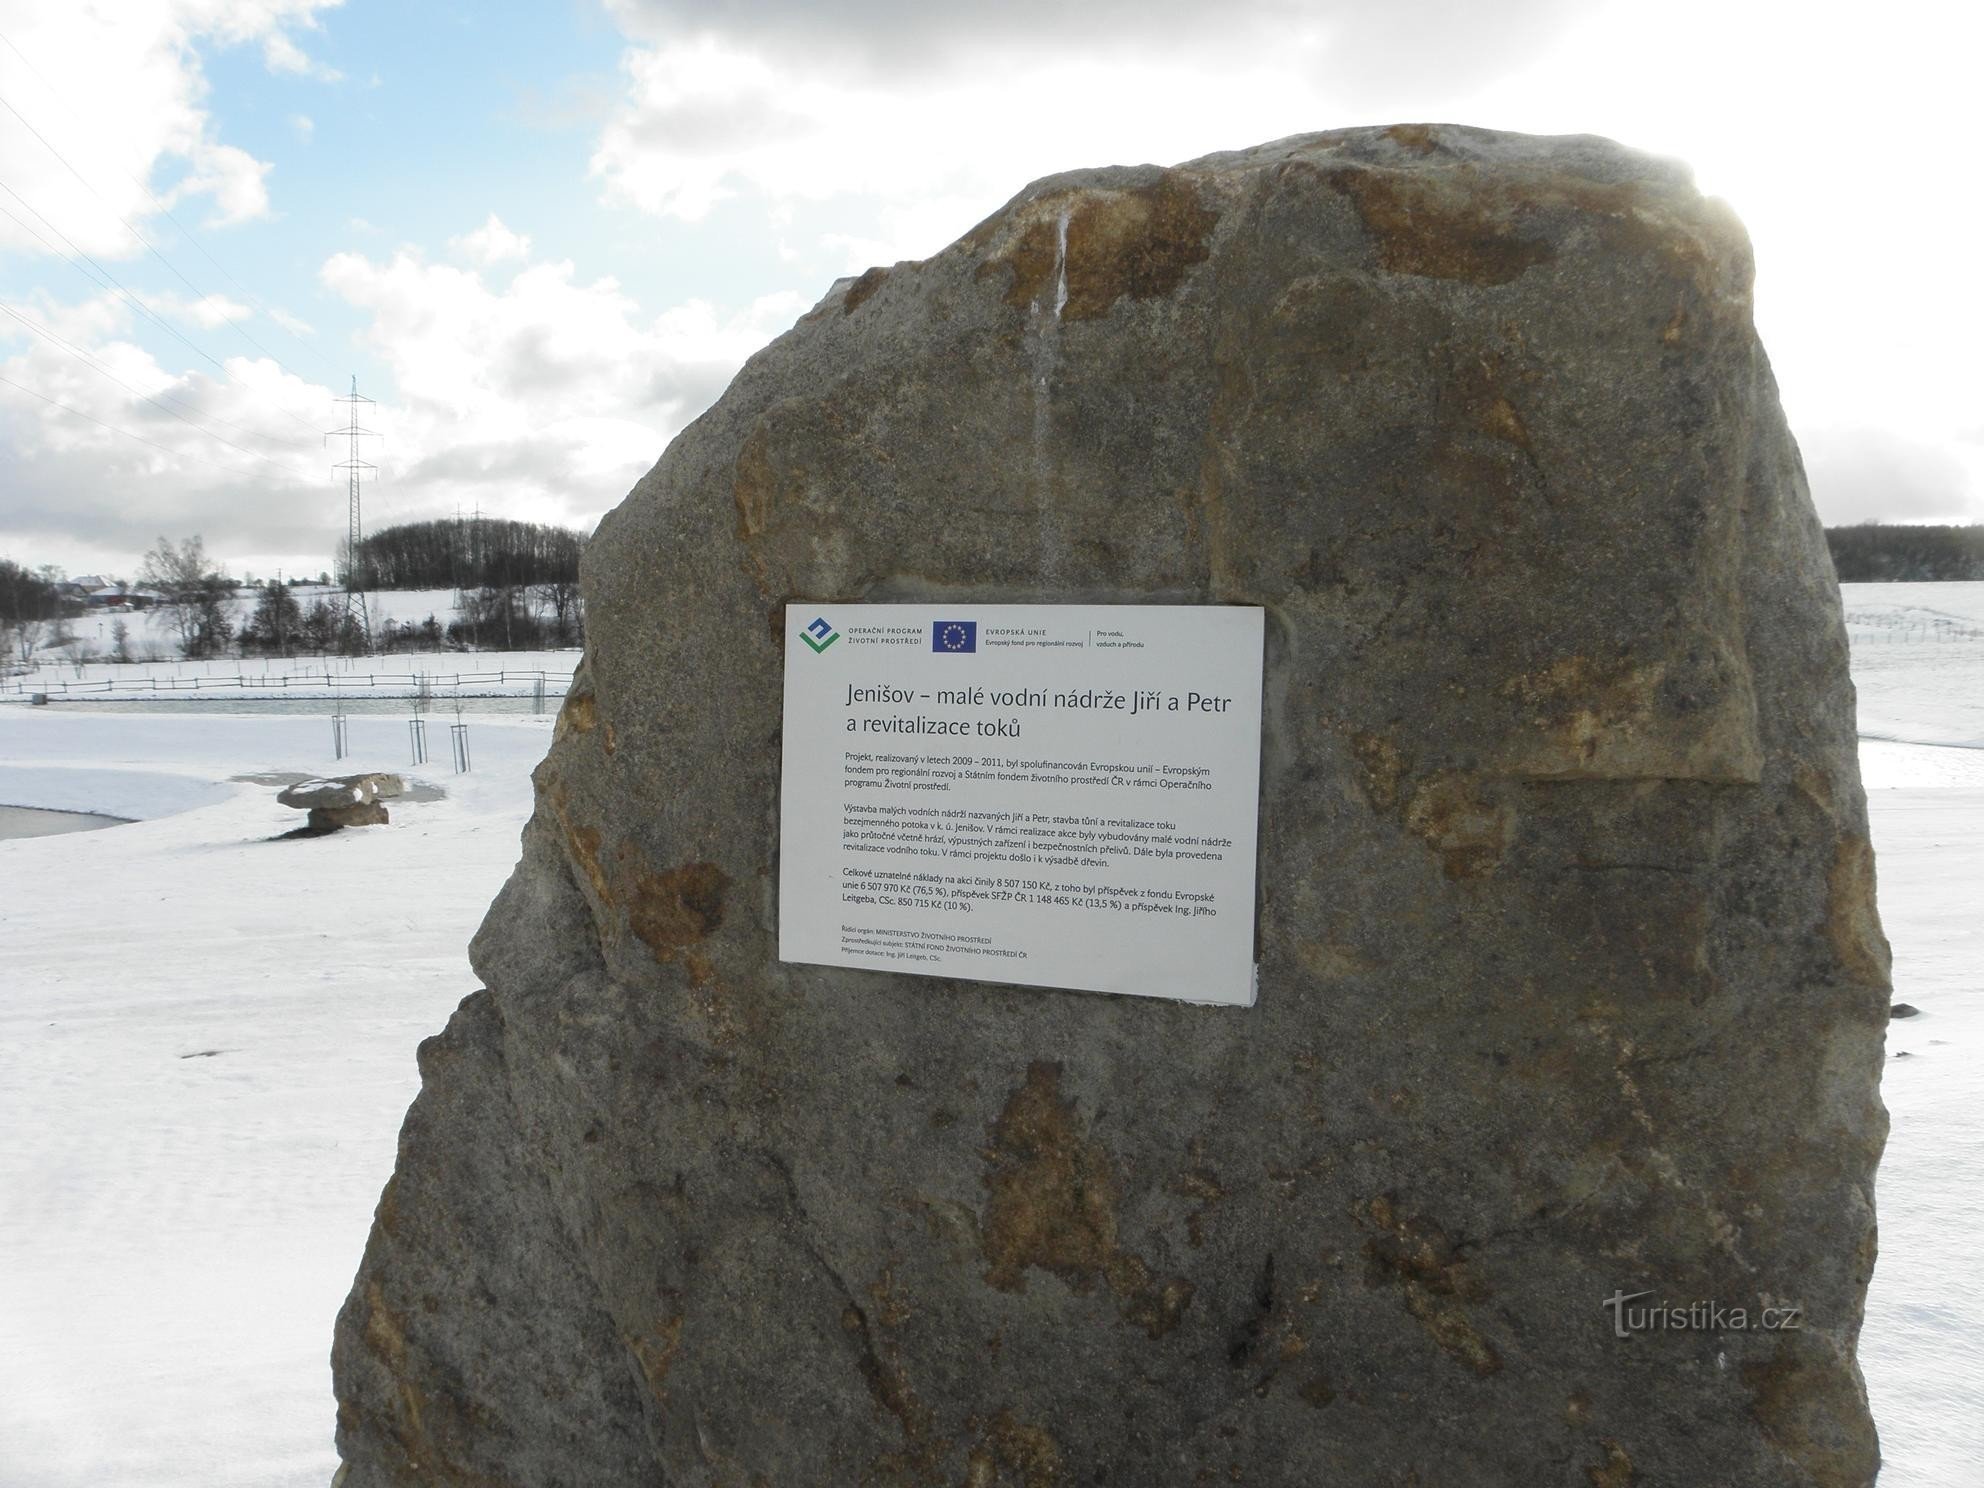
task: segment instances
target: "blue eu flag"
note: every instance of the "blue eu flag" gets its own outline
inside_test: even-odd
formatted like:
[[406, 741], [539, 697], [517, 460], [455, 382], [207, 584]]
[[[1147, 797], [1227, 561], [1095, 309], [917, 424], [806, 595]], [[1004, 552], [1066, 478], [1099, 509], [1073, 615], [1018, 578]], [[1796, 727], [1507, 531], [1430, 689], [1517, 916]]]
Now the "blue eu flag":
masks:
[[976, 651], [976, 621], [936, 621], [932, 627], [932, 650], [941, 653], [967, 653]]

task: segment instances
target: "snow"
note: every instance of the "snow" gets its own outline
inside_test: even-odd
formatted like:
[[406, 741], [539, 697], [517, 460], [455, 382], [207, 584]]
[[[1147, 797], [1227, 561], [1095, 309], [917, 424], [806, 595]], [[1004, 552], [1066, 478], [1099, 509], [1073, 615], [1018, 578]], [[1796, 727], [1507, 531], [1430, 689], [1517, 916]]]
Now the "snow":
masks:
[[21, 700], [42, 693], [54, 703], [99, 703], [167, 698], [195, 703], [221, 704], [256, 699], [302, 700], [423, 695], [427, 711], [451, 708], [456, 698], [529, 697], [541, 682], [554, 699], [564, 693], [581, 655], [578, 649], [525, 651], [421, 652], [368, 656], [227, 657], [193, 661], [133, 662], [81, 661], [40, 667], [0, 679], [0, 699]]
[[[406, 768], [403, 731], [353, 729], [354, 755], [335, 762], [322, 717], [142, 715], [0, 706], [0, 751], [9, 798], [152, 818], [103, 831], [0, 843], [0, 1131], [0, 1483], [12, 1488], [100, 1485], [324, 1485], [333, 1467], [328, 1349], [331, 1321], [354, 1272], [404, 1110], [418, 1087], [412, 1051], [476, 985], [464, 958], [467, 939], [510, 868], [530, 801], [529, 771], [548, 745], [551, 717], [474, 718], [475, 772]], [[391, 803], [392, 826], [279, 842], [303, 815], [275, 804], [276, 785], [230, 781], [235, 774], [345, 773], [390, 769], [443, 788], [446, 800]]]
[[[109, 656], [115, 651], [114, 623], [121, 619], [126, 626], [128, 654], [137, 659], [169, 662], [178, 655], [176, 628], [170, 609], [154, 606], [141, 609], [119, 610], [97, 608], [65, 622], [74, 645], [65, 649], [84, 656]], [[449, 589], [409, 591], [379, 591], [366, 595], [368, 617], [376, 625], [384, 621], [419, 624], [432, 615], [444, 629], [456, 615], [456, 591]], [[292, 586], [291, 593], [306, 614], [318, 600], [336, 600], [343, 592], [333, 587], [312, 584]], [[231, 621], [237, 629], [253, 612], [260, 590], [243, 586], [235, 590], [229, 604]]]
[[1869, 584], [1844, 586], [1855, 683], [1859, 693], [1859, 727], [1863, 737], [1963, 744], [1984, 749], [1984, 582], [1924, 584]]
[[[412, 1052], [474, 987], [466, 943], [512, 865], [550, 716], [469, 714], [475, 770], [456, 776], [446, 758], [409, 770], [403, 721], [353, 719], [351, 756], [335, 761], [323, 715], [37, 707], [0, 702], [0, 802], [137, 817], [131, 826], [0, 843], [0, 1327], [0, 1488], [323, 1488], [334, 1466], [328, 1344], [418, 1079]], [[1894, 1126], [1878, 1183], [1882, 1241], [1860, 1353], [1887, 1459], [1882, 1488], [1937, 1488], [1971, 1479], [1984, 1454], [1984, 1282], [1971, 1258], [1984, 1210], [1984, 711], [1984, 603], [1984, 584], [1846, 586], [1854, 671], [1862, 702], [1863, 756], [1897, 996], [1922, 1013], [1892, 1025], [1885, 1094]], [[302, 817], [274, 801], [279, 784], [235, 778], [345, 774], [387, 769], [446, 792], [443, 800], [393, 799], [391, 826], [279, 841]]]

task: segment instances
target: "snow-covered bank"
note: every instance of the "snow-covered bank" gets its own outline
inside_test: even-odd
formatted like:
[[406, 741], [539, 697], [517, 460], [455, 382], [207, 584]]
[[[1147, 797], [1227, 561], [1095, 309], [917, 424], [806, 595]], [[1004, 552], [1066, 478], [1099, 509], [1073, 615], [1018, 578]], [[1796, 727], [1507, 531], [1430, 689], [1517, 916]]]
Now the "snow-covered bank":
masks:
[[268, 786], [228, 780], [232, 775], [406, 767], [397, 752], [332, 761], [323, 719], [103, 715], [0, 709], [0, 752], [16, 799], [159, 807], [203, 779], [208, 804], [93, 834], [0, 843], [0, 1130], [0, 1467], [5, 1488], [158, 1484], [322, 1487], [331, 1471], [328, 1339], [417, 1080], [412, 1051], [473, 987], [465, 942], [509, 869], [530, 797], [528, 773], [549, 742], [549, 717], [476, 721], [474, 773], [456, 777], [446, 763], [413, 773], [448, 792], [439, 802], [392, 803], [393, 825], [292, 842], [271, 839], [301, 823]]
[[1859, 696], [1858, 727], [1863, 738], [1959, 744], [1984, 750], [1984, 582], [1858, 584], [1843, 586], [1852, 651], [1852, 673]]
[[1879, 746], [1883, 777], [1895, 779], [1901, 753], [1917, 755], [1923, 782], [1947, 781], [1952, 768], [1968, 773], [1968, 783], [1870, 786], [1869, 795], [1883, 921], [1894, 951], [1895, 999], [1919, 1009], [1918, 1015], [1891, 1022], [1883, 1094], [1892, 1125], [1877, 1183], [1880, 1252], [1870, 1292], [1860, 1356], [1883, 1446], [1882, 1488], [1946, 1488], [1977, 1481], [1984, 1458], [1984, 1281], [1973, 1259], [1984, 1224], [1984, 888], [1984, 751]]

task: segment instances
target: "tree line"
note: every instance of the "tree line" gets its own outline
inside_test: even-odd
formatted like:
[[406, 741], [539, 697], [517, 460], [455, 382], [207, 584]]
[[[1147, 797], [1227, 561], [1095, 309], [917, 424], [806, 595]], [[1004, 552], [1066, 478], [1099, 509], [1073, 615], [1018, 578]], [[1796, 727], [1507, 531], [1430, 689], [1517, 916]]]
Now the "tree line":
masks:
[[[453, 585], [410, 563], [400, 565], [400, 585], [373, 584], [373, 594], [389, 587], [454, 589], [449, 619], [393, 620], [380, 615], [377, 601], [365, 606], [372, 616], [369, 626], [341, 594], [298, 596], [294, 581], [247, 585], [245, 595], [195, 536], [177, 542], [164, 536], [145, 556], [137, 579], [151, 603], [148, 627], [165, 630], [178, 654], [191, 659], [456, 650], [530, 650], [582, 646], [585, 620], [575, 571], [581, 535], [563, 529], [491, 519], [474, 523], [422, 523], [378, 533], [386, 552], [405, 555], [440, 529], [455, 529], [462, 572], [486, 580]], [[33, 570], [0, 558], [0, 655], [29, 665], [44, 648], [74, 644], [67, 622], [86, 613], [83, 598], [64, 591], [59, 568]], [[137, 639], [122, 613], [112, 618], [110, 660], [157, 659], [151, 641]], [[395, 534], [411, 536], [395, 548]]]
[[1925, 526], [1868, 523], [1826, 529], [1826, 538], [1840, 582], [1984, 580], [1984, 525], [1952, 526]]
[[18, 647], [20, 658], [25, 662], [40, 643], [49, 626], [60, 619], [65, 611], [63, 598], [48, 570], [37, 572], [8, 559], [0, 559], [0, 642], [8, 652]]
[[358, 587], [366, 589], [513, 589], [576, 582], [584, 535], [574, 530], [549, 524], [483, 517], [418, 521], [385, 528], [360, 539], [357, 557]]

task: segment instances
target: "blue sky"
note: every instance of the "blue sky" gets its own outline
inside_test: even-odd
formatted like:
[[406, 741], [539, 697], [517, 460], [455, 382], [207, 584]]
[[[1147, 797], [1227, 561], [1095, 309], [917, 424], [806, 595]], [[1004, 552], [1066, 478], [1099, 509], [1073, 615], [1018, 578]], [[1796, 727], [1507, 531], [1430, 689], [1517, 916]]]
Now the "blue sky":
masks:
[[[342, 493], [317, 433], [339, 421], [332, 399], [356, 372], [382, 434], [367, 526], [467, 508], [590, 526], [713, 397], [749, 352], [793, 322], [841, 273], [934, 251], [1039, 175], [1078, 166], [1190, 156], [1340, 124], [1445, 119], [1539, 132], [1596, 132], [1685, 160], [1742, 214], [1758, 247], [1758, 315], [1823, 512], [1832, 520], [1984, 518], [1984, 430], [1967, 348], [1984, 335], [1984, 310], [1944, 276], [1981, 225], [1963, 156], [1979, 25], [1968, 8], [1921, 0], [1868, 9], [1707, 1], [1431, 0], [1408, 13], [1341, 1], [1094, 0], [1079, 10], [1028, 0], [993, 8], [944, 0], [569, 0], [472, 6], [345, 0], [0, 0], [0, 264], [0, 554], [85, 571], [129, 572], [157, 535], [201, 533], [236, 572], [324, 568], [341, 527]], [[146, 305], [143, 313], [50, 250], [59, 231]]]
[[[496, 208], [509, 228], [530, 237], [539, 256], [573, 261], [617, 278], [642, 304], [665, 305], [693, 272], [699, 295], [737, 303], [778, 272], [778, 256], [748, 207], [721, 211], [714, 220], [661, 233], [648, 215], [605, 200], [586, 166], [595, 135], [622, 86], [619, 64], [626, 40], [598, 5], [579, 0], [483, 7], [376, 4], [359, 1], [326, 13], [309, 49], [313, 59], [343, 75], [335, 83], [270, 72], [253, 44], [217, 49], [205, 65], [218, 133], [274, 166], [269, 183], [277, 204], [271, 218], [239, 229], [229, 248], [250, 255], [269, 282], [297, 286], [293, 310], [329, 333], [322, 339], [349, 347], [360, 318], [315, 276], [330, 251], [379, 254], [401, 244], [437, 245], [477, 227]], [[368, 385], [379, 381], [385, 369], [360, 361], [354, 368]]]

